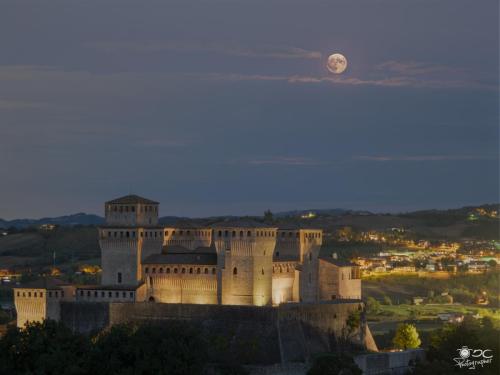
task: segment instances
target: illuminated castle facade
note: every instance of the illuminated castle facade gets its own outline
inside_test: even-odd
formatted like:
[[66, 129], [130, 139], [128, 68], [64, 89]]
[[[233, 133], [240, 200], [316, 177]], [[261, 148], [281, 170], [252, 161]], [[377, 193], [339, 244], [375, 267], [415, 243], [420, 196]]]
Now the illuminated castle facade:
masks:
[[105, 203], [105, 224], [98, 229], [102, 270], [101, 285], [87, 286], [66, 285], [56, 280], [40, 282], [15, 288], [15, 302], [18, 315], [18, 326], [23, 326], [26, 321], [40, 321], [47, 318], [60, 320], [60, 302], [130, 302], [265, 306], [277, 305], [289, 302], [315, 303], [321, 301], [359, 301], [361, 297], [361, 284], [359, 267], [340, 261], [333, 256], [324, 257], [320, 256], [323, 234], [321, 229], [284, 228], [253, 221], [223, 222], [204, 227], [190, 225], [163, 226], [158, 223], [159, 203], [134, 195], [129, 195]]
[[325, 299], [361, 299], [361, 287], [359, 269], [349, 264], [343, 264], [332, 257], [323, 258], [319, 255], [322, 242], [322, 229], [279, 228], [272, 225], [250, 221], [224, 222], [205, 227], [189, 225], [170, 226], [166, 227], [158, 224], [159, 203], [136, 196], [126, 196], [105, 203], [106, 224], [99, 228], [99, 241], [102, 253], [102, 284], [106, 287], [118, 286], [132, 290], [142, 290], [136, 295], [148, 301], [168, 303], [243, 305], [274, 305], [286, 302], [315, 302]]

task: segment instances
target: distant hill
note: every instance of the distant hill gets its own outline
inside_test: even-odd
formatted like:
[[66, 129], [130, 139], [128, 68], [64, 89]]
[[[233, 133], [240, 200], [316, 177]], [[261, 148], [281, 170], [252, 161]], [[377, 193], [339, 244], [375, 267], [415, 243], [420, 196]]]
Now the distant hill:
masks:
[[368, 211], [356, 211], [345, 209], [336, 208], [332, 209], [319, 209], [297, 210], [288, 211], [273, 213], [274, 217], [299, 217], [305, 215], [311, 214], [326, 216], [339, 216], [348, 214], [359, 215], [372, 215], [372, 213]]
[[0, 228], [8, 228], [13, 227], [21, 229], [32, 227], [37, 227], [43, 224], [52, 224], [60, 226], [92, 225], [99, 225], [104, 223], [104, 219], [97, 215], [81, 213], [78, 213], [70, 215], [62, 216], [50, 218], [32, 219], [24, 219], [6, 220], [0, 219]]

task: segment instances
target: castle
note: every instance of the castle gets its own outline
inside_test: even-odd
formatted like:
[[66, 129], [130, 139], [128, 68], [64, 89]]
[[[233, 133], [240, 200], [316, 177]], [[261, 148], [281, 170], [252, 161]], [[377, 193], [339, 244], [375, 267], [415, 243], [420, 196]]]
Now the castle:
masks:
[[40, 321], [47, 318], [60, 320], [62, 302], [151, 303], [221, 305], [272, 306], [288, 303], [318, 303], [322, 301], [355, 302], [359, 304], [361, 297], [361, 284], [359, 267], [336, 259], [335, 255], [321, 256], [320, 251], [323, 239], [322, 230], [293, 227], [280, 227], [254, 221], [224, 221], [207, 227], [191, 225], [163, 226], [159, 224], [159, 203], [134, 195], [128, 195], [105, 203], [105, 224], [98, 229], [102, 268], [101, 285], [81, 286], [68, 285], [56, 280], [45, 280], [14, 288], [15, 305], [18, 313], [18, 326], [22, 326], [28, 321]]

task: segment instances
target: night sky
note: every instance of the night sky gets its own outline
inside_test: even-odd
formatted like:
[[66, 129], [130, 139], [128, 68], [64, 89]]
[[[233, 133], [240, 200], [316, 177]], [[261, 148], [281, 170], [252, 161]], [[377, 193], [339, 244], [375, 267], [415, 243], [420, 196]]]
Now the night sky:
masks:
[[[103, 201], [133, 192], [161, 202], [161, 215], [201, 216], [231, 214], [261, 214], [267, 207], [273, 211], [314, 208], [345, 208], [392, 212], [498, 202], [499, 97], [498, 92], [498, 1], [427, 0], [305, 1], [286, 0], [122, 1], [2, 1], [0, 13], [0, 218], [53, 216], [83, 211], [102, 214]], [[337, 76], [326, 70], [327, 57], [337, 51], [348, 58], [348, 70]]]

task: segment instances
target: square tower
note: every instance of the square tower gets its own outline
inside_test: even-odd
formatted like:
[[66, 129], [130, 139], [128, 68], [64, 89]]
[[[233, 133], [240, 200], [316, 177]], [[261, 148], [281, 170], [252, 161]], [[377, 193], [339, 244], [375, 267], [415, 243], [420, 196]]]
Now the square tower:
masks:
[[105, 225], [99, 228], [99, 242], [101, 249], [102, 285], [126, 285], [133, 286], [138, 284], [142, 278], [142, 261], [151, 254], [159, 254], [162, 248], [163, 240], [163, 230], [158, 225], [158, 213], [159, 203], [136, 195], [128, 195], [105, 203]]

